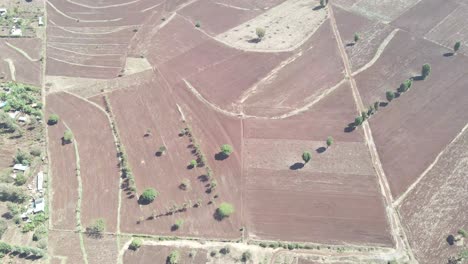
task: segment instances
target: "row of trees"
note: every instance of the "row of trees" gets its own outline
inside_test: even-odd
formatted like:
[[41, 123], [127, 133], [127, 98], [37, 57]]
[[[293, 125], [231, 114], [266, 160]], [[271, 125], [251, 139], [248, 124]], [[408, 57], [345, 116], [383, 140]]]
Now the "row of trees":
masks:
[[[306, 164], [311, 161], [312, 156], [311, 152], [307, 151], [304, 151], [302, 155], [302, 158], [305, 164]], [[326, 141], [327, 149], [331, 146], [333, 145], [334, 141], [333, 137], [329, 136]]]
[[11, 245], [5, 242], [1, 241], [0, 242], [0, 254], [4, 255], [9, 254], [16, 254], [21, 256], [22, 257], [28, 257], [41, 258], [45, 256], [45, 252], [39, 248], [24, 246]]

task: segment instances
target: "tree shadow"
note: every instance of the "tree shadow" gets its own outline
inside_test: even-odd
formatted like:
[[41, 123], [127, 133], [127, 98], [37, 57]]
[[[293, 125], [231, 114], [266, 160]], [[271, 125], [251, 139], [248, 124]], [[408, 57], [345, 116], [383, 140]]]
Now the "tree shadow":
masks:
[[380, 102], [379, 105], [379, 107], [386, 107], [388, 104], [388, 102]]
[[355, 45], [355, 43], [353, 42], [346, 44], [346, 47], [351, 47]]
[[7, 212], [3, 214], [2, 213], [1, 217], [6, 219], [9, 220], [13, 218], [13, 214], [12, 216], [11, 212]]
[[214, 219], [218, 221], [221, 221], [225, 218], [227, 217], [221, 215], [218, 209], [214, 212], [213, 217]]
[[142, 199], [142, 198], [141, 196], [138, 200], [138, 204], [143, 205], [147, 205], [151, 203], [151, 201], [149, 201]]
[[179, 228], [176, 224], [174, 224], [170, 227], [170, 231], [173, 232], [177, 231]]
[[447, 243], [451, 246], [454, 245], [455, 239], [453, 235], [448, 235], [448, 237], [446, 239]]
[[65, 140], [64, 136], [63, 138], [62, 136], [61, 141], [62, 146], [66, 145], [71, 143], [71, 140]]
[[454, 53], [452, 52], [446, 52], [448, 53], [444, 53], [443, 56], [446, 57], [450, 57], [454, 55]]
[[197, 177], [201, 182], [207, 182], [209, 180], [207, 175], [201, 175]]
[[215, 154], [215, 160], [220, 161], [227, 159], [230, 156], [222, 152], [218, 152], [220, 153]]
[[324, 8], [324, 6], [319, 5], [317, 6], [316, 6], [312, 9], [315, 11], [319, 10]]
[[420, 81], [425, 79], [425, 77], [421, 75], [417, 76], [414, 76], [410, 78], [411, 80], [416, 81]]
[[353, 122], [352, 125], [348, 125], [348, 126], [344, 128], [344, 132], [347, 133], [349, 133], [355, 130], [356, 129], [356, 125], [355, 127]]
[[247, 40], [248, 43], [255, 44], [259, 43], [261, 40], [260, 38], [255, 38]]
[[157, 157], [161, 157], [162, 156], [162, 152], [161, 151], [157, 151], [156, 153], [155, 151], [155, 156]]
[[325, 147], [320, 147], [316, 149], [316, 152], [320, 154], [326, 151], [327, 148]]
[[290, 166], [291, 171], [292, 170], [296, 170], [301, 169], [303, 168], [305, 164], [300, 162], [296, 162], [296, 163]]

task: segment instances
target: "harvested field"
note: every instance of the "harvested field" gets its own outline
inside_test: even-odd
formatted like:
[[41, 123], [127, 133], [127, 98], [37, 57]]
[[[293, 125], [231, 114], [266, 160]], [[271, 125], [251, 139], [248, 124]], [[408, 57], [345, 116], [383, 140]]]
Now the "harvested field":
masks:
[[[106, 223], [108, 231], [113, 232], [116, 230], [119, 183], [119, 174], [117, 155], [112, 133], [108, 120], [104, 112], [93, 105], [72, 95], [64, 93], [56, 93], [47, 96], [49, 112], [57, 113], [60, 117], [62, 121], [68, 125], [73, 133], [78, 145], [80, 164], [80, 172], [83, 184], [82, 197], [82, 204], [86, 205], [81, 208], [82, 225], [86, 227], [90, 225], [96, 218], [103, 218]], [[62, 173], [57, 173], [53, 176], [60, 177]]]
[[[78, 184], [76, 170], [77, 166], [76, 162], [75, 151], [73, 144], [62, 145], [62, 140], [63, 134], [67, 129], [61, 121], [55, 125], [48, 127], [48, 135], [49, 153], [51, 161], [50, 165], [52, 178], [51, 191], [50, 191], [53, 210], [51, 216], [51, 223], [54, 228], [72, 230], [76, 228], [76, 214], [78, 195]], [[49, 108], [48, 115], [52, 114]]]
[[[125, 146], [133, 172], [135, 176], [136, 185], [140, 193], [146, 188], [153, 187], [159, 191], [160, 195], [155, 202], [149, 205], [138, 207], [136, 199], [129, 198], [126, 194], [122, 206], [122, 231], [137, 233], [198, 235], [202, 233], [209, 237], [239, 237], [240, 215], [236, 215], [217, 224], [213, 216], [217, 204], [223, 201], [232, 202], [240, 211], [240, 204], [237, 200], [235, 187], [239, 178], [233, 178], [230, 171], [224, 167], [229, 165], [229, 161], [224, 162], [222, 173], [214, 163], [214, 152], [206, 142], [213, 142], [218, 150], [220, 145], [224, 143], [232, 143], [228, 141], [205, 141], [204, 135], [199, 132], [198, 123], [190, 120], [191, 113], [183, 111], [187, 119], [187, 125], [181, 121], [181, 115], [174, 99], [169, 97], [170, 91], [161, 78], [153, 80], [152, 84], [113, 92], [109, 96], [120, 133], [122, 141]], [[207, 204], [213, 197], [214, 193], [206, 193], [206, 183], [203, 179], [205, 168], [186, 169], [189, 161], [195, 158], [188, 146], [190, 142], [186, 136], [182, 137], [178, 136], [179, 131], [189, 124], [193, 129], [194, 136], [201, 145], [204, 153], [218, 183], [216, 192], [219, 196], [212, 205]], [[199, 198], [202, 202], [201, 207], [197, 208], [188, 208], [187, 212], [177, 213], [171, 216], [163, 216], [152, 220], [149, 216], [166, 212], [170, 206], [196, 202]], [[171, 231], [171, 227], [179, 217], [185, 221], [184, 227], [176, 232]], [[191, 189], [186, 191], [180, 190], [179, 186], [185, 177], [191, 181]], [[155, 155], [161, 145], [167, 147], [167, 153], [160, 156]], [[148, 128], [151, 132], [151, 136], [143, 137]], [[227, 160], [237, 161], [235, 155]], [[240, 122], [230, 121], [233, 125]], [[142, 222], [140, 218], [147, 219]], [[213, 133], [218, 133], [215, 128]], [[238, 146], [239, 142], [233, 145]]]
[[460, 46], [461, 53], [468, 55], [467, 49], [468, 47], [468, 28], [464, 25], [468, 25], [468, 5], [463, 4], [459, 4], [459, 6], [453, 11], [431, 30], [425, 35], [426, 38], [447, 47], [452, 48], [456, 41], [460, 41], [462, 45]]
[[[289, 0], [270, 9], [263, 14], [241, 24], [225, 32], [219, 34], [216, 39], [230, 46], [241, 49], [255, 51], [288, 51], [293, 50], [303, 44], [326, 19], [328, 13], [327, 8], [313, 8], [318, 5], [317, 1], [307, 0]], [[266, 30], [265, 37], [260, 41], [256, 34], [256, 28], [260, 27]]]
[[0, 77], [3, 77], [3, 81], [10, 81], [10, 80], [38, 86], [41, 84], [41, 75], [42, 69], [41, 62], [39, 61], [40, 55], [41, 39], [14, 39], [2, 38], [0, 41], [0, 52], [2, 55], [0, 62]]
[[341, 7], [347, 10], [358, 13], [367, 17], [371, 19], [375, 19], [380, 20], [387, 23], [397, 18], [408, 9], [417, 4], [420, 0], [381, 0], [377, 1], [373, 0], [353, 0], [351, 4], [346, 0], [339, 0], [336, 4]]
[[97, 239], [84, 236], [84, 244], [87, 255], [88, 262], [90, 263], [109, 264], [113, 264], [117, 263], [118, 253], [119, 249], [117, 243], [117, 238], [114, 236], [106, 236], [106, 235], [101, 238]]
[[450, 256], [456, 256], [463, 248], [454, 245], [450, 246], [447, 242], [447, 238], [450, 234], [455, 235], [458, 229], [463, 228], [468, 230], [468, 223], [464, 212], [468, 212], [468, 205], [466, 202], [468, 199], [468, 184], [467, 180], [468, 174], [468, 152], [466, 151], [468, 147], [468, 130], [466, 130], [457, 140], [450, 145], [434, 166], [428, 172], [411, 193], [408, 195], [399, 208], [410, 243], [420, 264], [441, 263], [445, 263]]
[[80, 246], [79, 235], [76, 233], [50, 230], [48, 236], [48, 253], [51, 257], [55, 264], [57, 260], [61, 260], [65, 259], [67, 263], [84, 263], [82, 251], [80, 250]]
[[[274, 113], [276, 115], [287, 113], [306, 105], [320, 96], [320, 94], [338, 84], [343, 78], [342, 72], [344, 68], [332, 34], [330, 25], [327, 20], [317, 31], [308, 42], [304, 44], [298, 52], [276, 68], [273, 72], [250, 88], [239, 99], [243, 106], [246, 114], [262, 116], [268, 116]], [[269, 107], [268, 111], [264, 110]]]
[[[159, 246], [143, 245], [138, 251], [126, 250], [124, 255], [123, 262], [128, 264], [137, 263], [145, 264], [160, 263], [166, 263], [166, 259], [173, 250], [176, 250], [180, 252], [180, 263], [193, 264], [204, 264], [209, 262], [207, 257], [208, 253], [205, 249], [196, 249], [196, 250], [188, 248], [175, 248], [167, 246]], [[188, 257], [191, 252], [193, 255], [192, 257]]]
[[445, 48], [436, 45], [425, 40], [411, 38], [408, 33], [398, 32], [394, 38], [389, 44], [378, 61], [367, 70], [356, 76], [356, 81], [365, 105], [369, 105], [376, 101], [385, 101], [385, 92], [389, 90], [395, 91], [404, 80], [414, 76], [419, 76], [422, 64], [430, 63], [432, 67], [432, 74], [424, 81], [415, 81], [411, 89], [379, 111], [370, 121], [378, 152], [395, 198], [399, 196], [434, 160], [438, 153], [457, 135], [468, 120], [468, 94], [464, 89], [464, 85], [468, 80], [464, 70], [468, 65], [468, 59], [463, 56], [444, 57]]

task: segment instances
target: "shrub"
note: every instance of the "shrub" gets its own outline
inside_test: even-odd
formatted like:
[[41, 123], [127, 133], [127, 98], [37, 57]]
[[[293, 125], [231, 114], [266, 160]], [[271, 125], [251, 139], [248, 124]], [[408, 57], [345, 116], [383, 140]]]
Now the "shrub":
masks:
[[230, 248], [228, 247], [224, 247], [220, 249], [220, 253], [224, 255], [231, 253], [230, 252]]
[[359, 116], [355, 118], [354, 125], [356, 126], [360, 126], [362, 124], [363, 120], [362, 116]]
[[246, 251], [242, 253], [241, 260], [242, 262], [246, 262], [250, 260], [252, 256], [252, 255], [250, 251]]
[[48, 123], [49, 125], [53, 125], [57, 124], [59, 120], [59, 116], [57, 114], [53, 114], [49, 116]]
[[2, 241], [0, 241], [0, 253], [7, 254], [11, 252], [12, 250], [12, 246]]
[[179, 264], [180, 259], [180, 255], [179, 251], [175, 250], [170, 253], [170, 254], [167, 258], [167, 263], [172, 264]]
[[191, 160], [189, 164], [189, 167], [193, 168], [197, 166], [197, 161], [195, 160]]
[[212, 179], [210, 183], [210, 190], [215, 190], [217, 186], [217, 181], [214, 179]]
[[38, 241], [45, 237], [48, 231], [45, 225], [40, 225], [35, 231], [33, 235], [33, 239], [34, 241]]
[[174, 231], [179, 229], [183, 226], [184, 222], [184, 220], [182, 219], [177, 219], [175, 223], [172, 227], [172, 231], [173, 229]]
[[378, 101], [377, 100], [374, 104], [374, 107], [375, 111], [379, 111], [378, 110], [380, 106], [380, 102]]
[[305, 163], [308, 163], [311, 159], [311, 153], [308, 151], [304, 151], [302, 155], [302, 158]]
[[140, 203], [144, 204], [148, 204], [154, 201], [155, 199], [159, 194], [156, 190], [152, 188], [149, 188], [145, 190], [144, 191], [141, 195], [139, 199]]
[[30, 153], [31, 155], [36, 157], [40, 156], [42, 152], [40, 148], [35, 148], [31, 150]]
[[360, 37], [358, 33], [355, 33], [354, 36], [354, 42], [357, 43], [360, 39]]
[[15, 181], [15, 185], [20, 186], [25, 184], [27, 180], [27, 177], [23, 174], [25, 173], [18, 173], [16, 176]]
[[141, 247], [143, 243], [142, 239], [138, 238], [134, 238], [129, 246], [129, 250], [130, 249], [135, 251]]
[[454, 44], [454, 49], [453, 47], [454, 52], [456, 52], [460, 49], [461, 43], [462, 42], [458, 41]]
[[195, 27], [200, 28], [201, 26], [201, 25], [200, 21], [198, 21], [195, 23]]
[[330, 147], [334, 142], [334, 141], [333, 137], [329, 136], [326, 141], [327, 147]]
[[363, 120], [363, 121], [368, 119], [368, 116], [367, 111], [363, 111], [361, 112], [361, 116]]
[[14, 162], [15, 164], [30, 165], [31, 159], [32, 159], [30, 155], [27, 153], [20, 150], [18, 150], [14, 158]]
[[73, 139], [73, 134], [70, 130], [66, 130], [64, 133], [63, 139], [65, 143], [71, 143]]
[[423, 79], [424, 79], [429, 76], [431, 71], [431, 67], [430, 65], [426, 63], [426, 64], [423, 65], [422, 68], [421, 74]]
[[223, 219], [230, 216], [231, 215], [235, 212], [233, 205], [225, 202], [222, 202], [218, 208], [217, 207], [216, 213], [219, 218], [219, 219]]
[[387, 91], [386, 94], [386, 99], [389, 101], [387, 102], [391, 102], [395, 97], [395, 93], [392, 91]]
[[409, 88], [406, 82], [403, 82], [398, 89], [399, 92], [402, 93], [406, 92], [408, 89]]
[[184, 178], [179, 186], [180, 189], [183, 190], [189, 190], [191, 187], [190, 180], [186, 178], [185, 179]]
[[102, 219], [97, 219], [92, 225], [86, 228], [86, 232], [88, 236], [98, 238], [102, 237], [102, 233], [105, 231], [106, 227], [105, 221]]
[[263, 28], [259, 28], [261, 27], [257, 28], [256, 29], [256, 34], [259, 40], [262, 40], [264, 37], [266, 33], [266, 30]]
[[221, 146], [221, 151], [224, 155], [229, 156], [233, 151], [233, 150], [232, 146], [228, 144], [225, 144]]
[[10, 184], [0, 183], [0, 201], [7, 201], [19, 203], [23, 203], [28, 197], [28, 195], [21, 188], [9, 185]]

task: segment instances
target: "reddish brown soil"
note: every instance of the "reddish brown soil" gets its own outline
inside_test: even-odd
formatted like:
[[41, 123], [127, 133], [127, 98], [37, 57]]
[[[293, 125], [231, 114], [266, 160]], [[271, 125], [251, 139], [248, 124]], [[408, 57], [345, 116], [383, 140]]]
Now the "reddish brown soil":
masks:
[[117, 263], [118, 252], [121, 249], [117, 247], [117, 240], [115, 236], [104, 236], [101, 238], [97, 239], [84, 236], [84, 243], [88, 259], [88, 263], [113, 264]]
[[83, 227], [89, 226], [95, 219], [100, 218], [105, 219], [108, 231], [112, 232], [116, 230], [119, 178], [118, 161], [116, 157], [116, 150], [108, 120], [103, 112], [91, 104], [71, 95], [63, 93], [51, 94], [47, 96], [49, 111], [58, 114], [65, 123], [70, 127], [78, 144], [80, 159], [80, 171], [83, 185], [81, 215]]
[[41, 61], [31, 61], [17, 51], [7, 45], [5, 42], [7, 42], [22, 49], [31, 57], [36, 60], [39, 57], [38, 48], [37, 46], [41, 44], [40, 39], [26, 39], [25, 43], [21, 43], [23, 39], [4, 39], [0, 39], [0, 52], [2, 55], [0, 62], [0, 76], [3, 76], [5, 81], [11, 80], [10, 69], [8, 63], [3, 60], [8, 59], [12, 60], [15, 67], [15, 71], [16, 81], [19, 82], [40, 86], [41, 82]]
[[459, 5], [454, 1], [445, 1], [441, 2], [440, 0], [423, 0], [414, 6], [404, 13], [398, 18], [393, 21], [392, 24], [398, 27], [408, 31], [419, 36], [423, 36], [441, 21], [455, 9]]
[[83, 257], [82, 252], [80, 249], [80, 243], [78, 234], [70, 232], [63, 232], [59, 231], [49, 230], [48, 237], [48, 254], [55, 259], [60, 258], [66, 258], [68, 263], [83, 263]]
[[[217, 0], [208, 0], [206, 1], [199, 1], [181, 10], [179, 13], [183, 16], [191, 20], [192, 23], [200, 22], [202, 29], [212, 35], [217, 35], [246, 21], [260, 14], [260, 10], [247, 9], [248, 10], [229, 7], [225, 5], [221, 5]], [[227, 5], [236, 5], [233, 3], [227, 3]]]
[[[53, 210], [51, 216], [51, 223], [54, 228], [72, 230], [76, 228], [76, 209], [78, 197], [78, 185], [76, 173], [76, 163], [75, 150], [73, 144], [62, 145], [62, 140], [63, 134], [66, 128], [61, 121], [58, 124], [48, 127], [48, 135], [49, 153], [51, 161], [50, 166], [52, 179], [51, 194]], [[49, 114], [53, 113], [49, 107]]]
[[[339, 83], [343, 78], [342, 72], [344, 68], [337, 48], [334, 40], [329, 21], [327, 19], [307, 43], [300, 48], [303, 54], [293, 62], [289, 64], [267, 81], [257, 86], [256, 92], [244, 102], [244, 107], [246, 114], [264, 116], [274, 112], [275, 115], [286, 113], [303, 106], [314, 99], [323, 91], [329, 89]], [[262, 113], [267, 108], [276, 108], [267, 110], [268, 113]]]
[[400, 213], [403, 219], [403, 223], [411, 245], [416, 257], [421, 264], [440, 263], [446, 263], [448, 257], [457, 255], [462, 249], [461, 247], [451, 246], [447, 243], [447, 238], [450, 234], [455, 235], [458, 229], [462, 228], [468, 230], [468, 224], [466, 220], [468, 192], [467, 194], [468, 184], [467, 180], [468, 174], [468, 152], [466, 151], [468, 146], [468, 133], [466, 130], [463, 135], [448, 148], [447, 152], [443, 154], [439, 160], [420, 182], [416, 187], [405, 199], [400, 208]]
[[[138, 263], [145, 264], [162, 263], [166, 263], [167, 258], [169, 255], [175, 248], [164, 246], [145, 246], [147, 245], [141, 247], [138, 251], [127, 250], [124, 255], [123, 262], [129, 264]], [[189, 254], [192, 250], [188, 248], [176, 248], [180, 253], [181, 258], [179, 263], [196, 264], [203, 264], [208, 263], [207, 252], [204, 250], [198, 249], [193, 252], [195, 252], [193, 257], [190, 257]]]
[[[197, 235], [202, 233], [210, 237], [239, 237], [240, 215], [236, 215], [217, 224], [213, 216], [217, 204], [223, 201], [232, 202], [240, 211], [240, 205], [236, 196], [239, 177], [233, 179], [230, 169], [230, 162], [239, 162], [239, 156], [234, 155], [224, 162], [222, 166], [215, 162], [213, 157], [222, 143], [230, 143], [237, 147], [240, 141], [233, 143], [228, 138], [225, 131], [239, 125], [238, 121], [223, 120], [207, 111], [205, 118], [213, 116], [210, 127], [214, 127], [211, 133], [219, 133], [224, 140], [219, 140], [219, 136], [207, 139], [205, 133], [201, 134], [198, 125], [199, 120], [192, 120], [192, 113], [183, 107], [189, 125], [193, 127], [195, 135], [208, 159], [208, 163], [214, 171], [215, 178], [218, 182], [217, 190], [210, 194], [205, 193], [207, 182], [201, 182], [199, 177], [205, 173], [205, 168], [186, 169], [189, 161], [195, 158], [188, 147], [190, 143], [187, 137], [179, 137], [178, 132], [187, 125], [181, 122], [181, 116], [178, 112], [175, 100], [170, 96], [171, 92], [161, 79], [155, 79], [152, 84], [131, 89], [116, 91], [110, 94], [110, 99], [119, 129], [122, 141], [125, 146], [136, 181], [137, 187], [140, 193], [146, 188], [153, 187], [159, 191], [160, 195], [154, 203], [139, 208], [135, 198], [129, 200], [124, 193], [122, 212], [122, 231], [140, 233]], [[202, 208], [190, 208], [187, 212], [146, 221], [136, 224], [140, 217], [147, 219], [154, 212], [162, 213], [175, 203], [179, 205], [202, 198], [203, 202]], [[179, 217], [185, 220], [184, 228], [176, 232], [171, 232], [171, 227]], [[182, 191], [178, 187], [185, 177], [191, 181], [192, 189], [188, 191]], [[167, 146], [167, 153], [159, 157], [155, 155], [161, 145]], [[213, 196], [215, 192], [219, 195], [212, 206], [206, 204]], [[196, 104], [197, 111], [204, 111], [201, 105]], [[147, 130], [151, 130], [151, 136], [143, 137]], [[221, 120], [224, 126], [217, 126]], [[183, 101], [177, 101], [183, 106]], [[209, 125], [205, 122], [199, 124]], [[216, 146], [214, 151], [212, 144]], [[191, 97], [192, 101], [198, 102]]]
[[413, 38], [407, 33], [399, 32], [387, 47], [378, 61], [370, 68], [356, 77], [357, 84], [364, 102], [368, 105], [378, 100], [385, 101], [385, 91], [390, 90], [395, 91], [404, 80], [420, 74], [421, 66], [425, 63], [430, 63], [432, 67], [432, 74], [424, 81], [415, 81], [411, 89], [382, 109], [370, 120], [377, 149], [394, 196], [398, 197], [434, 160], [438, 153], [457, 135], [468, 120], [468, 93], [464, 90], [468, 79], [464, 70], [468, 65], [468, 59], [463, 56], [444, 57], [445, 49], [427, 41]]
[[[341, 243], [346, 242], [391, 245], [392, 239], [388, 232], [388, 227], [380, 192], [375, 174], [371, 165], [370, 157], [363, 142], [362, 131], [358, 129], [350, 133], [344, 132], [344, 128], [354, 116], [355, 108], [349, 86], [344, 85], [304, 114], [283, 120], [259, 120], [249, 119], [244, 122], [244, 143], [245, 213], [249, 234], [255, 238], [301, 241], [318, 241], [328, 243]], [[312, 162], [301, 169], [298, 163], [302, 162], [301, 155], [304, 150], [312, 152]], [[331, 135], [336, 140], [336, 144], [321, 154], [315, 152], [325, 145], [324, 140]], [[295, 127], [295, 133], [291, 133], [290, 127]], [[345, 151], [344, 146], [352, 148]], [[341, 105], [336, 109], [334, 105]]]

